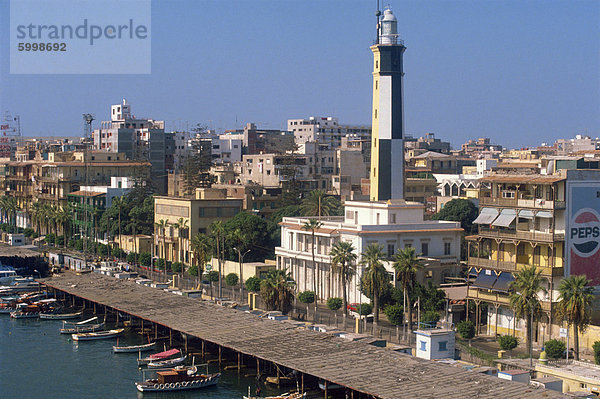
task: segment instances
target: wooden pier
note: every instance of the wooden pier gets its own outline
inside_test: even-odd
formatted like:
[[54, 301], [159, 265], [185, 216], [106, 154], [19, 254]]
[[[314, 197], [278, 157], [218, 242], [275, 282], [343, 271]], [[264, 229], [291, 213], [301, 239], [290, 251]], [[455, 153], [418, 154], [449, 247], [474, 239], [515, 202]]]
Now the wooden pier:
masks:
[[158, 334], [158, 330], [167, 331], [167, 339], [173, 340], [173, 334], [182, 337], [186, 346], [189, 338], [200, 340], [203, 356], [206, 345], [217, 349], [219, 363], [222, 356], [237, 357], [237, 365], [256, 367], [259, 374], [266, 366], [273, 367], [278, 376], [280, 368], [298, 371], [302, 383], [307, 378], [324, 380], [328, 384], [336, 384], [346, 387], [351, 398], [378, 398], [387, 399], [410, 398], [466, 398], [489, 397], [514, 398], [547, 398], [562, 397], [559, 393], [532, 387], [409, 356], [360, 342], [353, 342], [327, 334], [297, 328], [290, 323], [265, 319], [249, 313], [139, 285], [133, 282], [95, 274], [76, 275], [68, 272], [42, 281], [49, 288], [90, 302], [90, 306], [100, 306], [140, 319], [142, 326]]

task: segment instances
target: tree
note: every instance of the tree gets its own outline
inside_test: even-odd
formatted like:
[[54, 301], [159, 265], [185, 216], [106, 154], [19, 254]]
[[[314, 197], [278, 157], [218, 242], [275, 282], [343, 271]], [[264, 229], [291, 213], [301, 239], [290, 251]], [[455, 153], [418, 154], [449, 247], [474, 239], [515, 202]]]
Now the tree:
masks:
[[239, 280], [239, 278], [237, 274], [235, 273], [230, 273], [225, 277], [225, 281], [228, 286], [232, 287], [238, 284]]
[[184, 190], [186, 195], [193, 195], [196, 188], [209, 187], [213, 181], [213, 178], [209, 172], [212, 161], [211, 157], [212, 143], [210, 140], [204, 140], [202, 136], [206, 131], [206, 127], [198, 125], [193, 129], [197, 136], [191, 140], [192, 144], [191, 154], [183, 161], [182, 170]]
[[560, 281], [559, 290], [560, 295], [559, 298], [558, 311], [566, 320], [568, 324], [574, 328], [574, 332], [575, 360], [579, 360], [579, 332], [584, 332], [590, 322], [591, 314], [591, 305], [594, 297], [593, 288], [588, 285], [591, 282], [585, 276], [579, 275], [572, 275]]
[[396, 305], [392, 305], [385, 307], [384, 312], [388, 319], [390, 323], [394, 325], [398, 325], [403, 324], [404, 320], [403, 310], [403, 306], [399, 304], [394, 304]]
[[240, 228], [236, 228], [236, 229], [230, 232], [228, 237], [231, 242], [235, 245], [233, 248], [237, 253], [238, 257], [239, 270], [239, 274], [242, 284], [240, 284], [240, 300], [243, 301], [244, 294], [243, 293], [243, 257], [251, 250], [247, 249], [250, 244], [250, 242], [246, 234], [244, 234]]
[[565, 343], [559, 340], [555, 339], [551, 339], [544, 343], [544, 349], [548, 357], [554, 359], [558, 359], [563, 357], [565, 353], [566, 349]]
[[206, 262], [210, 261], [211, 244], [211, 240], [209, 236], [201, 233], [197, 233], [196, 235], [192, 237], [190, 245], [193, 252], [194, 257], [194, 261], [197, 275], [202, 275], [204, 271]]
[[594, 354], [594, 356], [595, 364], [600, 365], [600, 341], [595, 341], [592, 347]]
[[183, 263], [179, 262], [172, 262], [171, 267], [172, 272], [177, 273], [178, 273], [182, 272], [183, 268]]
[[463, 339], [465, 339], [469, 340], [469, 344], [470, 346], [470, 341], [475, 335], [475, 327], [473, 322], [469, 320], [470, 321], [463, 321], [457, 324], [457, 331]]
[[507, 351], [513, 351], [511, 350], [518, 346], [518, 340], [516, 337], [509, 335], [500, 335], [497, 340], [499, 345], [501, 349]]
[[162, 237], [162, 253], [160, 254], [162, 258], [166, 259], [166, 229], [169, 225], [169, 221], [165, 219], [161, 219], [157, 222], [155, 222], [155, 226], [157, 230], [158, 229], [159, 233]]
[[212, 223], [209, 227], [211, 235], [216, 243], [216, 254], [218, 261], [218, 265], [219, 267], [218, 272], [219, 280], [218, 278], [219, 286], [219, 297], [223, 296], [222, 295], [222, 267], [224, 246], [225, 232], [224, 223], [220, 220]]
[[425, 325], [429, 327], [434, 328], [436, 324], [439, 320], [440, 316], [438, 312], [433, 310], [428, 310], [422, 313], [420, 322]]
[[473, 221], [478, 217], [478, 211], [476, 206], [471, 201], [463, 199], [453, 199], [444, 205], [441, 211], [431, 216], [433, 220], [437, 220], [456, 221], [461, 222], [461, 226], [465, 231], [467, 233], [473, 233]]
[[246, 287], [247, 290], [251, 292], [259, 292], [260, 290], [260, 283], [261, 281], [259, 277], [254, 276], [249, 278], [248, 278], [245, 283]]
[[301, 209], [304, 215], [313, 217], [316, 216], [319, 220], [323, 216], [331, 216], [336, 212], [339, 205], [339, 200], [332, 196], [328, 195], [323, 191], [319, 190], [312, 190], [309, 194], [302, 202]]
[[343, 294], [342, 303], [344, 318], [347, 314], [347, 291], [349, 282], [355, 271], [353, 266], [358, 256], [354, 253], [355, 249], [351, 242], [344, 241], [340, 241], [334, 244], [330, 252], [332, 267], [338, 276], [339, 284], [341, 285]]
[[307, 318], [308, 320], [309, 310], [309, 304], [314, 303], [315, 301], [315, 292], [313, 291], [304, 291], [297, 294], [297, 300], [306, 305], [307, 311]]
[[[29, 211], [32, 222], [36, 228], [37, 235], [41, 235], [41, 222], [43, 219], [43, 207], [41, 202], [36, 201], [30, 205]], [[41, 240], [38, 240], [38, 248], [39, 246]]]
[[[63, 234], [65, 237], [67, 236], [68, 226], [70, 222], [73, 218], [72, 207], [62, 207], [60, 208], [56, 208], [54, 217], [55, 217], [57, 223], [61, 225], [63, 229]], [[66, 248], [66, 240], [64, 240], [64, 248]]]
[[373, 311], [373, 305], [369, 303], [361, 303], [360, 305], [359, 303], [357, 310], [360, 316], [366, 316], [370, 315]]
[[211, 270], [213, 271], [208, 272], [207, 276], [208, 282], [209, 280], [211, 295], [211, 300], [213, 297], [213, 283], [219, 281], [220, 279], [220, 273], [217, 271]]
[[182, 217], [180, 217], [174, 225], [178, 232], [178, 262], [181, 266], [180, 270], [181, 274], [182, 281], [184, 276], [185, 270], [185, 263], [183, 258], [182, 239], [183, 235], [187, 240], [189, 237], [189, 233], [188, 224], [189, 220]]
[[278, 310], [285, 314], [290, 310], [292, 302], [295, 283], [290, 274], [283, 270], [276, 269], [278, 270], [269, 270], [265, 279], [261, 281], [260, 294], [268, 310]]
[[543, 279], [541, 276], [541, 270], [537, 271], [536, 265], [526, 266], [517, 272], [513, 273], [515, 280], [511, 282], [509, 287], [510, 293], [510, 304], [517, 317], [524, 318], [527, 326], [527, 342], [528, 350], [531, 357], [532, 351], [531, 333], [533, 327], [532, 322], [541, 312], [541, 306], [538, 297], [538, 292], [546, 292], [546, 289], [542, 287]]
[[389, 283], [389, 279], [382, 262], [385, 257], [383, 251], [383, 247], [377, 244], [369, 244], [361, 255], [361, 265], [366, 265], [366, 268], [363, 274], [363, 279], [366, 285], [368, 285], [373, 296], [374, 320], [374, 324], [379, 323], [379, 299], [383, 290]]
[[139, 261], [141, 265], [145, 267], [149, 267], [151, 266], [152, 256], [150, 253], [146, 252], [142, 252], [139, 256]]
[[280, 243], [272, 244], [268, 230], [268, 224], [265, 219], [257, 215], [247, 212], [241, 212], [223, 223], [226, 243], [225, 248], [225, 259], [232, 261], [239, 261], [239, 254], [238, 249], [243, 253], [249, 249], [252, 249], [245, 258], [249, 261], [262, 261], [267, 256], [273, 255], [273, 248]]
[[[307, 222], [306, 221], [302, 227], [305, 231], [311, 231], [311, 251], [312, 255], [313, 277], [313, 291], [318, 299], [317, 282], [317, 275], [318, 277], [317, 269], [317, 265], [315, 259], [315, 231], [321, 227], [322, 223], [315, 219], [311, 217]], [[316, 312], [316, 299], [315, 301], [315, 314]]]
[[135, 262], [136, 258], [136, 253], [132, 251], [133, 252], [128, 253], [126, 257], [126, 261], [131, 264], [133, 264]]
[[413, 287], [417, 271], [423, 267], [423, 266], [418, 257], [414, 248], [410, 247], [405, 247], [405, 248], [397, 250], [393, 257], [392, 267], [395, 269], [397, 278], [400, 280], [403, 290], [404, 302], [404, 306], [405, 311], [408, 310], [408, 315], [407, 317], [409, 330], [412, 334], [412, 303], [410, 300], [410, 292]]

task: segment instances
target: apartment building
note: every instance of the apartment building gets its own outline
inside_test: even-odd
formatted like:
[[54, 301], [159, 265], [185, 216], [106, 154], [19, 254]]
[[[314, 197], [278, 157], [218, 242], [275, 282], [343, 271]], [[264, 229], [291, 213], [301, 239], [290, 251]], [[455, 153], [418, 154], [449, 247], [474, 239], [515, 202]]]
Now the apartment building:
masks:
[[[528, 265], [535, 265], [542, 274], [546, 291], [539, 293], [543, 315], [534, 327], [534, 342], [543, 342], [558, 335], [562, 322], [556, 314], [556, 306], [559, 299], [558, 286], [562, 278], [571, 274], [585, 274], [593, 285], [600, 285], [600, 273], [596, 267], [600, 262], [597, 241], [592, 246], [593, 225], [598, 225], [600, 208], [600, 170], [564, 170], [554, 175], [524, 175], [492, 174], [481, 178], [479, 192], [480, 214], [474, 222], [479, 226], [478, 234], [468, 237], [468, 265], [472, 281], [468, 290], [468, 298], [478, 306], [482, 303], [488, 303], [487, 325], [489, 334], [513, 334], [523, 337], [525, 333], [525, 322], [516, 318], [509, 304], [509, 287], [514, 278], [513, 273]], [[483, 321], [476, 320], [478, 325]]]
[[[423, 221], [423, 205], [399, 199], [386, 201], [347, 201], [345, 205], [345, 216], [321, 218], [322, 226], [315, 231], [315, 265], [312, 261], [312, 233], [302, 227], [310, 218], [284, 218], [281, 224], [281, 245], [275, 249], [278, 268], [288, 270], [296, 282], [298, 291], [313, 290], [313, 272], [316, 277], [318, 295], [320, 300], [342, 296], [342, 288], [331, 268], [331, 258], [329, 254], [333, 245], [340, 241], [352, 242], [358, 256], [371, 244], [380, 244], [389, 258], [401, 247], [414, 247], [421, 256], [425, 267], [417, 274], [417, 280], [423, 282], [429, 280], [438, 284], [447, 277], [457, 276], [460, 269], [460, 246], [462, 229], [459, 222], [435, 221]], [[349, 285], [348, 292], [350, 302], [369, 301], [358, 292], [360, 277], [364, 271], [364, 266], [356, 266], [357, 274]], [[391, 281], [396, 281], [391, 261], [385, 261], [384, 264], [390, 276]]]
[[362, 139], [371, 140], [371, 126], [340, 125], [338, 119], [334, 117], [318, 117], [312, 116], [307, 119], [289, 119], [287, 123], [288, 131], [293, 132], [294, 137], [296, 144], [300, 145], [306, 142], [318, 142], [322, 144], [327, 144], [332, 148], [340, 147], [342, 138], [350, 135]]
[[[210, 224], [219, 220], [224, 221], [233, 217], [242, 210], [244, 200], [227, 198], [225, 190], [198, 188], [194, 198], [189, 198], [158, 196], [154, 197], [154, 222], [159, 224], [161, 220], [167, 221], [167, 227], [164, 231], [155, 226], [154, 241], [154, 256], [171, 261], [180, 261], [191, 265], [194, 261], [190, 241], [193, 236], [199, 233], [204, 234], [210, 233]], [[174, 227], [183, 218], [186, 227], [181, 229]]]

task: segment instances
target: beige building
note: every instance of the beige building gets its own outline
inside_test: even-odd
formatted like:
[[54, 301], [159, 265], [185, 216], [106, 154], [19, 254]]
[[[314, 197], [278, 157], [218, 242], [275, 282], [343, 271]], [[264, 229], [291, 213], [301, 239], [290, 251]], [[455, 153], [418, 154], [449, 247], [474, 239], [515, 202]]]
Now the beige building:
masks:
[[[233, 217], [243, 209], [243, 200], [227, 198], [225, 190], [213, 189], [197, 189], [195, 198], [184, 198], [160, 196], [156, 196], [154, 204], [155, 217], [154, 222], [159, 224], [161, 220], [166, 221], [167, 227], [163, 230], [155, 226], [154, 243], [154, 256], [171, 261], [179, 261], [189, 264], [194, 262], [190, 241], [191, 237], [199, 233], [204, 234], [210, 233], [209, 225], [219, 220], [224, 221]], [[183, 219], [185, 228], [178, 229], [175, 225], [179, 223], [179, 219]]]

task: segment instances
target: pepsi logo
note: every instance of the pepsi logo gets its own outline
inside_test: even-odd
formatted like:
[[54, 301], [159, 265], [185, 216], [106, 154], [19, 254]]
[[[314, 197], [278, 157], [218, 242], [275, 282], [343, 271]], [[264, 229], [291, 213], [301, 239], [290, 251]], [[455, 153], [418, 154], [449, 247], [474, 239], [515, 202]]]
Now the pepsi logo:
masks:
[[579, 256], [587, 258], [594, 255], [600, 248], [600, 217], [594, 209], [588, 208], [583, 208], [578, 211], [571, 220], [571, 224], [569, 232], [569, 240], [571, 249]]

